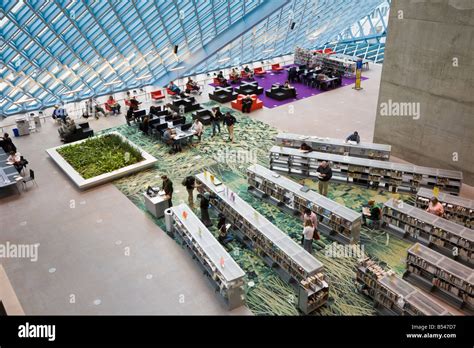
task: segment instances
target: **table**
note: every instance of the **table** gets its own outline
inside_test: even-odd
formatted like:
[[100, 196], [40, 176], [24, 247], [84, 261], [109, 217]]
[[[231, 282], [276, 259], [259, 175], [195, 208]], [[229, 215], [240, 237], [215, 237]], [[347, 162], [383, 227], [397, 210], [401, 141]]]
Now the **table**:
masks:
[[[165, 198], [166, 196], [158, 194], [154, 197], [152, 197], [148, 196], [145, 191], [143, 194], [145, 202], [145, 205], [147, 209], [151, 214], [157, 218], [160, 218], [164, 216], [164, 211], [169, 208], [169, 203], [167, 198]], [[156, 190], [159, 188], [153, 188]]]
[[24, 178], [18, 173], [16, 168], [7, 162], [7, 154], [0, 154], [0, 189], [10, 187], [14, 185], [20, 194], [20, 192], [16, 184]]

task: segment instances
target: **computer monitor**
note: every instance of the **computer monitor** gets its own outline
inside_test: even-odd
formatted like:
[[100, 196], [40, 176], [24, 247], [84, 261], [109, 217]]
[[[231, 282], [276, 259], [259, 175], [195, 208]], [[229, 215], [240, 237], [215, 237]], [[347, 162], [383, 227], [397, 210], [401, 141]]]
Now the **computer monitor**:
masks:
[[134, 117], [137, 118], [143, 117], [146, 116], [146, 111], [147, 110], [144, 109], [140, 110], [134, 111]]

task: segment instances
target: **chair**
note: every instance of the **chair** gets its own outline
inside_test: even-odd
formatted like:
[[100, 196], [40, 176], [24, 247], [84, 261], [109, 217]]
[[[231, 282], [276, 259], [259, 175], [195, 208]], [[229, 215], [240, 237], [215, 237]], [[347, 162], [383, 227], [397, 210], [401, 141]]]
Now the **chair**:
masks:
[[35, 180], [35, 174], [33, 170], [31, 169], [29, 169], [29, 176], [24, 178], [23, 178], [22, 182], [24, 186], [24, 188], [27, 188], [27, 183], [30, 182], [34, 182], [35, 185], [38, 186]]
[[172, 91], [172, 90], [167, 87], [166, 90], [168, 95], [172, 98], [177, 98], [177, 93]]
[[252, 79], [249, 74], [250, 73], [248, 73], [244, 70], [242, 70], [241, 73], [241, 78], [243, 79], [252, 80]]
[[155, 101], [159, 101], [166, 98], [162, 90], [155, 90], [157, 91], [153, 91], [149, 94], [151, 95], [151, 99]]
[[281, 67], [279, 63], [277, 64], [273, 64], [271, 67], [272, 72], [277, 73], [279, 73], [283, 71], [284, 70], [283, 67]]
[[254, 69], [254, 74], [257, 76], [262, 76], [266, 74], [266, 71], [262, 68], [264, 67], [258, 67]]
[[[252, 104], [250, 111], [251, 112], [255, 110], [263, 108], [263, 103], [259, 98], [258, 100], [257, 95], [253, 94], [251, 97], [253, 101]], [[242, 111], [242, 101], [245, 96], [246, 95], [239, 94], [236, 100], [232, 101], [231, 103], [231, 107], [237, 110]]]

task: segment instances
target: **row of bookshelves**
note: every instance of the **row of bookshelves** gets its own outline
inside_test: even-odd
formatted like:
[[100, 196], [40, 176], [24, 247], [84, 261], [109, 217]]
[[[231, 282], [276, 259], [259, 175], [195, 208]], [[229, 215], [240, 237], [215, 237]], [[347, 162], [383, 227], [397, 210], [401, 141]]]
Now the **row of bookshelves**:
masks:
[[372, 298], [379, 309], [392, 315], [450, 315], [448, 309], [437, 303], [427, 295], [424, 294], [404, 280], [395, 275], [393, 271], [384, 269], [368, 257], [361, 260], [357, 266], [356, 271], [356, 279], [361, 286], [362, 292]]
[[314, 151], [341, 155], [346, 156], [350, 156], [387, 161], [390, 159], [391, 145], [368, 143], [349, 143], [342, 139], [322, 138], [315, 136], [308, 136], [289, 133], [279, 133], [275, 139], [275, 145], [295, 148], [299, 148], [304, 143], [310, 146]]
[[[299, 307], [304, 313], [308, 313], [323, 305], [328, 299], [329, 285], [324, 279], [323, 265], [311, 254], [307, 252], [287, 235], [275, 226], [225, 185], [219, 181], [211, 173], [205, 172], [195, 176], [201, 190], [211, 193], [211, 204], [219, 211], [225, 215], [227, 219], [240, 233], [236, 234], [238, 238], [242, 235], [242, 241], [265, 260], [270, 259], [273, 267], [277, 266], [288, 275], [288, 279], [295, 279], [300, 296], [298, 300]], [[312, 290], [302, 289], [302, 281], [313, 284]]]
[[410, 205], [404, 202], [398, 201], [393, 198], [384, 203], [382, 211], [382, 220], [387, 226], [387, 228], [390, 232], [390, 227], [396, 228], [403, 233], [405, 237], [410, 237], [428, 245], [434, 245], [445, 254], [457, 259], [457, 260], [472, 267], [474, 264], [474, 230], [468, 228], [427, 212], [424, 210]]
[[304, 189], [303, 186], [260, 165], [256, 164], [247, 168], [247, 176], [249, 186], [273, 198], [277, 201], [282, 203], [295, 213], [301, 214], [305, 208], [309, 208], [318, 215], [319, 224], [325, 226], [330, 231], [343, 236], [345, 241], [352, 243], [358, 243], [360, 235], [361, 223], [361, 214], [335, 202], [313, 191]]
[[[453, 196], [442, 192], [438, 192], [437, 197], [438, 201], [443, 205], [445, 211], [443, 217], [446, 219], [465, 226], [472, 229], [474, 222], [474, 201], [465, 198]], [[422, 209], [427, 209], [430, 200], [434, 195], [433, 191], [425, 188], [420, 188], [417, 193], [416, 200], [416, 206]]]
[[173, 221], [173, 232], [182, 240], [183, 244], [201, 266], [208, 277], [216, 286], [216, 288], [223, 297], [229, 309], [234, 309], [244, 304], [244, 293], [243, 286], [245, 273], [231, 257], [193, 212], [185, 203], [168, 209]]
[[460, 308], [466, 308], [471, 311], [474, 310], [474, 271], [470, 268], [450, 259], [423, 245], [417, 243], [408, 250], [407, 263], [407, 275], [414, 274], [420, 278], [431, 284], [432, 288], [440, 290], [445, 294], [453, 298], [456, 303], [461, 303]]
[[317, 177], [316, 170], [322, 161], [328, 161], [332, 169], [334, 178], [344, 181], [378, 187], [382, 186], [393, 191], [402, 190], [414, 193], [421, 187], [432, 188], [436, 186], [441, 190], [458, 195], [462, 182], [462, 173], [458, 171], [445, 170], [377, 160], [312, 151], [313, 152], [303, 152], [298, 149], [280, 146], [273, 146], [270, 150], [270, 169], [311, 177]]

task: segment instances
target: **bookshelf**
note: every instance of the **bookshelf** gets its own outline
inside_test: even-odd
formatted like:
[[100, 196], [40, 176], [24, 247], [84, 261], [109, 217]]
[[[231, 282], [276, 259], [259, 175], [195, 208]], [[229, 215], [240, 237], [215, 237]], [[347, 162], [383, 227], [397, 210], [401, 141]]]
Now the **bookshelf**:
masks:
[[243, 288], [245, 272], [239, 266], [193, 212], [186, 204], [182, 204], [168, 209], [172, 212], [173, 222], [173, 232], [178, 236], [182, 243], [201, 267], [204, 273], [215, 287], [216, 292], [219, 292], [230, 310], [244, 305], [244, 292]]
[[295, 286], [298, 293], [298, 305], [301, 311], [306, 314], [315, 310], [326, 303], [329, 291], [329, 287], [324, 274], [323, 264], [305, 250], [242, 199], [225, 185], [216, 179], [214, 175], [208, 172], [195, 175], [197, 183], [201, 185], [199, 190], [209, 192], [218, 198], [211, 199], [212, 205], [218, 210], [223, 213], [236, 230], [234, 235], [248, 247], [253, 250], [286, 281]]
[[280, 207], [285, 207], [295, 214], [301, 214], [304, 208], [309, 208], [317, 214], [318, 218], [318, 231], [319, 231], [345, 244], [350, 243], [358, 243], [360, 235], [361, 223], [361, 214], [356, 212], [313, 191], [309, 190], [302, 190], [303, 186], [264, 167], [260, 165], [256, 164], [248, 167], [247, 172], [249, 191], [253, 193], [258, 192], [260, 197], [271, 197], [276, 204]]
[[418, 241], [444, 254], [457, 260], [461, 263], [471, 266], [474, 266], [473, 250], [474, 246], [474, 230], [468, 228], [432, 214], [403, 202], [397, 201], [392, 198], [385, 203], [382, 212], [382, 218], [387, 230], [400, 235], [405, 238]]
[[333, 179], [363, 185], [374, 188], [383, 188], [395, 192], [399, 190], [414, 193], [421, 187], [432, 188], [437, 187], [446, 192], [458, 195], [462, 184], [462, 173], [458, 171], [445, 170], [391, 162], [339, 155], [321, 152], [303, 152], [298, 149], [280, 146], [273, 146], [270, 150], [270, 169], [304, 177], [316, 177], [316, 171], [321, 161], [329, 161], [333, 172]]
[[356, 63], [351, 59], [347, 59], [330, 55], [315, 52], [314, 50], [304, 49], [305, 48], [296, 47], [294, 55], [294, 63], [300, 65], [305, 65], [311, 68], [317, 66], [322, 66], [326, 68], [334, 69], [342, 73], [347, 76], [352, 77], [355, 75], [356, 69]]
[[457, 306], [462, 310], [470, 314], [474, 314], [474, 271], [470, 268], [450, 259], [431, 249], [416, 242], [408, 251], [407, 262], [407, 269], [404, 275], [405, 279], [431, 292], [438, 297]]
[[390, 270], [385, 270], [375, 262], [369, 258], [363, 258], [356, 267], [356, 281], [360, 284], [363, 293], [372, 298], [376, 307], [381, 314], [410, 316], [421, 315], [432, 316], [450, 315], [448, 309], [437, 303], [427, 295], [421, 292], [406, 281], [396, 275]]
[[362, 143], [356, 144], [346, 143], [345, 140], [319, 137], [315, 136], [308, 136], [289, 133], [279, 133], [275, 139], [275, 145], [295, 148], [299, 148], [303, 142], [312, 147], [314, 151], [341, 155], [344, 156], [350, 156], [387, 161], [390, 159], [391, 147], [390, 145], [370, 143]]
[[[443, 205], [445, 211], [444, 218], [469, 228], [474, 227], [474, 201], [464, 198], [454, 196], [440, 192], [437, 197], [439, 202]], [[434, 196], [433, 191], [425, 188], [420, 188], [417, 193], [415, 205], [422, 209], [428, 208], [430, 198]]]

